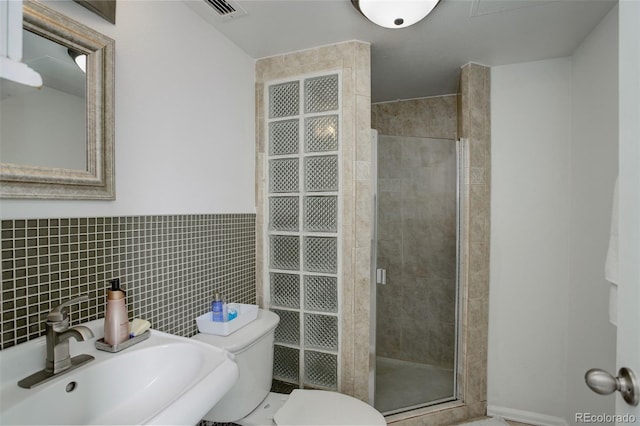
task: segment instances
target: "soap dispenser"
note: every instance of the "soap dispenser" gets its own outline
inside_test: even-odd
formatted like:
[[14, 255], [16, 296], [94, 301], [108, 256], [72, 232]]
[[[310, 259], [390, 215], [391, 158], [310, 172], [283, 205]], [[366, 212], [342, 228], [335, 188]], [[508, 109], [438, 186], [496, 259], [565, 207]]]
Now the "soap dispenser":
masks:
[[104, 327], [104, 341], [108, 344], [114, 346], [123, 342], [129, 339], [129, 323], [125, 300], [125, 292], [120, 287], [119, 279], [117, 278], [110, 281], [111, 285], [111, 289], [107, 293], [107, 302]]
[[225, 322], [224, 313], [224, 302], [220, 294], [221, 293], [216, 292], [214, 296], [214, 300], [212, 302], [212, 320], [215, 322]]

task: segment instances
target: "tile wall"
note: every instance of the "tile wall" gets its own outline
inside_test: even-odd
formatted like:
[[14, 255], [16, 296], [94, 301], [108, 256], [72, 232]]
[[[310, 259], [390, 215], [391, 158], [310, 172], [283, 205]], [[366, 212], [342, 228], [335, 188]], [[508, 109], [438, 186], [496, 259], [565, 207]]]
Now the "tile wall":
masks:
[[3, 220], [1, 224], [2, 272], [2, 314], [0, 335], [2, 349], [39, 337], [44, 334], [44, 322], [47, 312], [62, 302], [87, 293], [89, 301], [70, 307], [71, 325], [103, 317], [109, 280], [117, 277], [126, 291], [130, 319], [137, 317], [149, 320], [155, 329], [183, 336], [191, 336], [197, 331], [194, 318], [208, 311], [213, 292], [220, 291], [228, 301], [255, 304], [255, 214], [212, 214], [194, 215], [35, 219]]
[[376, 333], [376, 356], [385, 357], [433, 365], [450, 369], [454, 367], [455, 348], [456, 288], [456, 192], [457, 166], [456, 145], [455, 140], [378, 135], [378, 211], [377, 266], [386, 270], [386, 285], [377, 284]]
[[371, 108], [372, 116], [372, 128], [376, 129], [379, 134], [399, 136], [433, 138], [444, 139], [456, 139], [458, 135], [457, 110], [458, 94], [439, 96], [373, 104]]
[[465, 192], [467, 201], [464, 217], [467, 237], [463, 252], [463, 278], [467, 283], [462, 294], [462, 325], [463, 331], [459, 345], [460, 354], [466, 361], [465, 368], [458, 371], [458, 380], [461, 384], [471, 414], [482, 415], [486, 412], [489, 280], [491, 149], [490, 86], [490, 67], [472, 63], [461, 68], [461, 92], [459, 98], [459, 135], [467, 140], [469, 149], [468, 168], [466, 172]]

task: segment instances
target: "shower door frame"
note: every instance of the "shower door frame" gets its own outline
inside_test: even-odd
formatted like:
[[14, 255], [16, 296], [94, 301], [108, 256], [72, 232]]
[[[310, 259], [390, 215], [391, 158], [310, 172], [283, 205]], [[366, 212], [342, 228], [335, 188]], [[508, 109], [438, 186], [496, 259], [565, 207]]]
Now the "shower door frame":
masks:
[[[384, 416], [392, 416], [422, 409], [429, 409], [442, 404], [453, 403], [462, 403], [464, 399], [462, 387], [460, 381], [464, 365], [460, 351], [462, 336], [462, 314], [463, 306], [462, 299], [463, 289], [466, 280], [464, 256], [467, 231], [466, 202], [468, 194], [465, 189], [468, 182], [469, 159], [468, 142], [465, 138], [459, 138], [455, 140], [456, 148], [456, 263], [455, 286], [455, 308], [453, 389], [454, 395], [444, 398], [384, 412]], [[376, 360], [377, 282], [378, 192], [378, 131], [371, 128], [371, 193], [372, 207], [371, 254], [371, 295], [370, 306], [371, 310], [370, 337], [369, 405], [374, 406], [376, 391]]]
[[376, 325], [377, 319], [377, 246], [378, 227], [377, 225], [378, 197], [378, 186], [377, 182], [378, 170], [378, 131], [375, 129], [371, 129], [371, 163], [370, 167], [371, 173], [371, 203], [372, 215], [371, 238], [370, 291], [370, 341], [369, 348], [370, 360], [369, 365], [370, 369], [369, 374], [369, 390], [368, 401], [369, 405], [374, 406], [375, 401], [376, 381], [376, 335], [377, 329]]

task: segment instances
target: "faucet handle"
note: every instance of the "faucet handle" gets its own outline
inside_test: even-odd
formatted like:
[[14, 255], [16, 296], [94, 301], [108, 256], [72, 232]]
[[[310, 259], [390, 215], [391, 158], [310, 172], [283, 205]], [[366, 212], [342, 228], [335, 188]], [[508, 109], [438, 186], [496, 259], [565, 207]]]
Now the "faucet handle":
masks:
[[88, 295], [83, 295], [66, 301], [55, 307], [51, 310], [47, 316], [47, 321], [54, 322], [64, 321], [68, 316], [67, 308], [71, 305], [85, 301], [89, 299]]

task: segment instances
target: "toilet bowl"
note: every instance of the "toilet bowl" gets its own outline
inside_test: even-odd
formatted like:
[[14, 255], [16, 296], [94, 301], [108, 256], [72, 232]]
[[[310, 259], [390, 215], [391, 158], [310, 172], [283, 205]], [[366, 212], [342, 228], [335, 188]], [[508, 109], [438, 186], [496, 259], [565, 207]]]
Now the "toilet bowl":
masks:
[[379, 426], [386, 425], [384, 417], [372, 407], [357, 399], [337, 392], [317, 390], [295, 390], [289, 395], [270, 392], [272, 379], [274, 330], [280, 319], [274, 312], [260, 309], [256, 320], [228, 336], [220, 336], [200, 333], [193, 336], [194, 339], [226, 349], [237, 364], [240, 372], [237, 382], [227, 394], [205, 415], [204, 419], [213, 422], [231, 422], [245, 426], [272, 425], [284, 426], [321, 425], [362, 425]]

